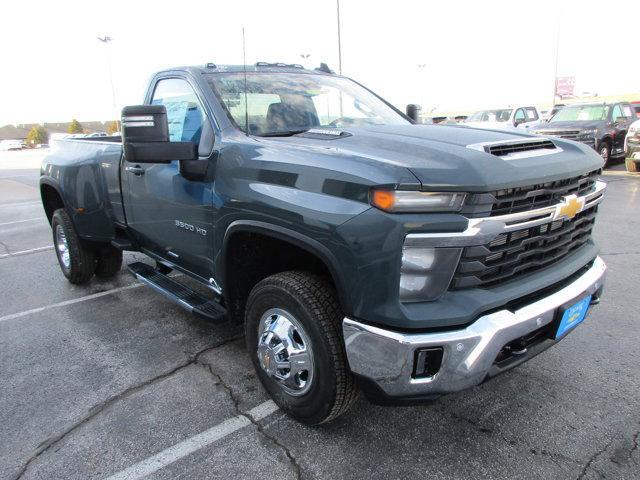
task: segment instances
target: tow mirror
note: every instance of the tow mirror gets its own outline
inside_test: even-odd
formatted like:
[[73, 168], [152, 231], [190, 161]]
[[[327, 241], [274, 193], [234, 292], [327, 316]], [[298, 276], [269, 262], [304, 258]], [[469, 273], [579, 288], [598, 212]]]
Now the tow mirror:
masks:
[[128, 162], [147, 163], [169, 163], [174, 160], [196, 160], [198, 157], [196, 144], [192, 142], [169, 142], [169, 135], [166, 108], [164, 105], [138, 105], [124, 107], [122, 111], [122, 129], [123, 149], [125, 158]]
[[408, 104], [406, 107], [406, 115], [412, 120], [416, 123], [420, 123], [419, 119], [421, 108], [421, 106], [416, 104]]
[[625, 117], [618, 117], [615, 119], [615, 123], [618, 124], [622, 124], [626, 122], [627, 120], [627, 118]]

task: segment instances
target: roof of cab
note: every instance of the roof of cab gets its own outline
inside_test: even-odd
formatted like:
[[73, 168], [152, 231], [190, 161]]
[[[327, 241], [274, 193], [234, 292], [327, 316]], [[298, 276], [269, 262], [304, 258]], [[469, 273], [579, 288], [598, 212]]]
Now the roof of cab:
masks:
[[[248, 73], [260, 72], [277, 73], [300, 73], [326, 75], [334, 76], [336, 74], [328, 68], [324, 63], [318, 68], [312, 70], [306, 69], [301, 65], [295, 64], [257, 62], [255, 65], [246, 65], [246, 71]], [[175, 67], [164, 71], [186, 70], [195, 73], [205, 74], [218, 73], [243, 73], [245, 70], [245, 66], [241, 65], [219, 65], [212, 63], [208, 63], [204, 65]]]

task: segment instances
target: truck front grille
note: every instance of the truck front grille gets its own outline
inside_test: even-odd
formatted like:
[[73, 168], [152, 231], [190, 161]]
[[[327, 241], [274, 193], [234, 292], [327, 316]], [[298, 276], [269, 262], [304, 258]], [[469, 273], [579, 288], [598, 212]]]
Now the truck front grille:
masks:
[[541, 132], [541, 135], [558, 137], [568, 139], [573, 139], [577, 138], [580, 133], [580, 130], [559, 130], [555, 131], [545, 131]]
[[592, 190], [594, 186], [600, 171], [594, 171], [587, 174], [576, 177], [535, 185], [501, 190], [492, 193], [494, 200], [491, 212], [491, 216], [503, 215], [536, 209], [555, 204], [565, 196], [573, 194], [579, 197], [588, 193]]
[[461, 213], [469, 218], [476, 218], [490, 216], [498, 216], [527, 211], [550, 206], [559, 203], [565, 196], [573, 194], [579, 197], [589, 193], [593, 190], [601, 169], [580, 176], [528, 186], [505, 189], [486, 193], [478, 193], [469, 195]]
[[583, 245], [589, 240], [596, 216], [597, 205], [577, 214], [572, 220], [560, 220], [499, 235], [489, 244], [464, 248], [461, 259], [451, 284], [451, 288], [456, 289], [472, 287], [487, 287], [508, 281], [519, 276], [537, 271], [558, 261]]

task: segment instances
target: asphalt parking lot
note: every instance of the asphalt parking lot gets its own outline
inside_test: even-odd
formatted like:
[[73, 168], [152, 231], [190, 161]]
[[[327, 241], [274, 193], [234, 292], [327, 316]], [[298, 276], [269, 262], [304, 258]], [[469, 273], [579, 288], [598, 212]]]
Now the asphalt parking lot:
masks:
[[[1, 153], [0, 162], [0, 358], [0, 479], [173, 478], [362, 478], [549, 479], [640, 478], [640, 362], [637, 288], [640, 283], [640, 215], [640, 177], [628, 175], [618, 165], [603, 176], [610, 186], [600, 212], [595, 235], [609, 269], [605, 296], [583, 325], [562, 342], [526, 364], [472, 390], [443, 398], [426, 406], [395, 408], [372, 406], [362, 397], [351, 412], [328, 426], [305, 428], [278, 411], [261, 388], [246, 354], [239, 326], [209, 324], [197, 319], [132, 279], [125, 269], [114, 280], [81, 287], [70, 285], [60, 273], [37, 190], [39, 152]], [[124, 262], [143, 259], [141, 255], [127, 254]]]

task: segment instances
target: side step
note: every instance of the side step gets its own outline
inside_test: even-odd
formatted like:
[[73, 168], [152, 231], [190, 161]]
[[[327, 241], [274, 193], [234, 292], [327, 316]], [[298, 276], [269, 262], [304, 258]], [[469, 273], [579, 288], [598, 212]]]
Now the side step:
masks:
[[184, 308], [200, 317], [213, 322], [220, 323], [226, 321], [226, 309], [215, 301], [207, 298], [161, 273], [149, 265], [140, 262], [136, 262], [128, 265], [129, 271], [140, 281], [149, 286]]
[[111, 245], [116, 248], [120, 250], [130, 250], [128, 251], [134, 250], [134, 247], [132, 242], [128, 238], [122, 237], [116, 237], [115, 239], [111, 240]]

